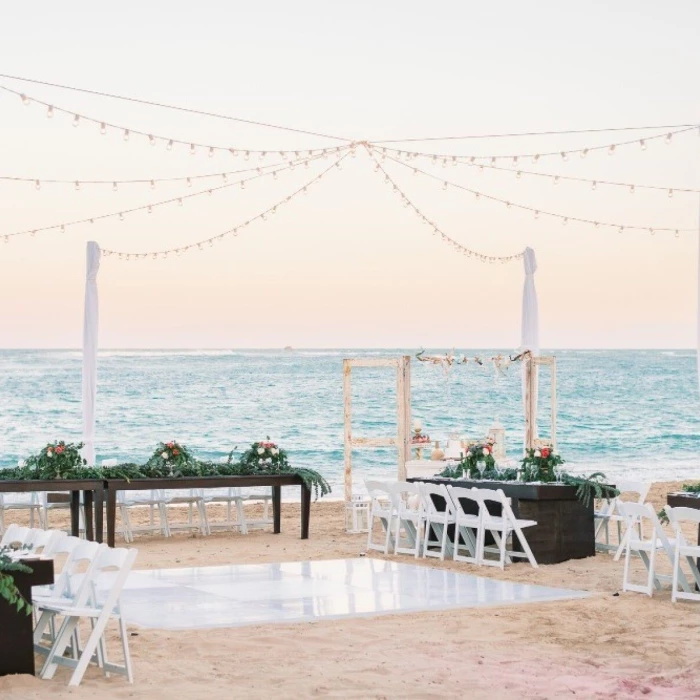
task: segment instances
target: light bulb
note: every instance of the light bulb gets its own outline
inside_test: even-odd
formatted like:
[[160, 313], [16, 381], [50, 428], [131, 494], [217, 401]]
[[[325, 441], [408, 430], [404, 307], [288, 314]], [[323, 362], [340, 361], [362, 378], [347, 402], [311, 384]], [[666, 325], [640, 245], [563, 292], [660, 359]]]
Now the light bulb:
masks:
[[514, 156], [513, 159], [513, 163], [514, 165], [518, 163], [518, 156]]
[[227, 183], [228, 181], [227, 175], [225, 173], [223, 174], [222, 175], [222, 179], [224, 183]]
[[123, 139], [125, 141], [129, 141], [130, 135], [130, 133], [128, 129], [126, 129], [124, 130]]
[[172, 150], [173, 146], [173, 141], [172, 139], [168, 141], [166, 148], [168, 151]]
[[240, 183], [240, 187], [241, 189], [245, 189], [245, 180], [242, 180]]
[[118, 185], [116, 181], [113, 182], [112, 190], [116, 192], [118, 189]]
[[[265, 158], [268, 152], [264, 151], [260, 154], [260, 159], [262, 162]], [[309, 151], [309, 155], [311, 155], [311, 153], [313, 152]]]
[[60, 231], [61, 233], [65, 233], [65, 225], [62, 224], [60, 227]]
[[491, 164], [493, 167], [496, 163], [496, 159], [497, 160], [495, 156], [492, 156], [491, 159]]
[[443, 185], [442, 189], [446, 191], [448, 187], [448, 183], [445, 181], [444, 183], [443, 181]]
[[273, 171], [272, 175], [274, 180], [277, 180], [278, 178], [277, 171]]
[[649, 231], [652, 236], [655, 235], [655, 230], [653, 228], [649, 228]]
[[618, 230], [619, 233], [623, 233], [624, 231], [624, 226], [620, 226]]
[[212, 190], [210, 189], [207, 191], [209, 196], [213, 195], [212, 194]]
[[480, 198], [480, 194], [479, 192], [475, 192], [475, 198], [478, 200]]
[[149, 135], [148, 138], [149, 138], [149, 142], [151, 146], [155, 146], [156, 142], [154, 137], [153, 135]]
[[647, 147], [644, 139], [641, 139], [639, 142], [641, 150], [644, 151], [645, 151]]
[[22, 94], [20, 95], [23, 105], [28, 106], [30, 103], [30, 99], [24, 94]]
[[305, 168], [308, 169], [309, 167], [309, 161], [307, 161], [309, 160], [305, 161]]
[[632, 184], [629, 189], [630, 194], [634, 194], [635, 192], [635, 186], [636, 185]]
[[517, 171], [516, 176], [517, 179], [520, 179], [522, 175], [521, 171]]
[[614, 144], [610, 146], [608, 150], [608, 155], [611, 156], [615, 154], [615, 146]]
[[668, 197], [671, 198], [673, 197], [674, 193], [673, 189], [669, 189], [668, 192]]
[[568, 219], [569, 218], [565, 217], [562, 222], [562, 225], [565, 226], [568, 224]]
[[150, 204], [147, 209], [147, 213], [150, 214], [152, 213], [152, 207]]
[[473, 156], [471, 156], [470, 159], [470, 163], [473, 164], [475, 163], [476, 158]]
[[535, 154], [535, 156], [533, 158], [533, 162], [536, 163], [539, 161], [540, 156], [539, 154]]
[[277, 208], [278, 207], [274, 206], [273, 207], [271, 210], [271, 212], [273, 215], [276, 214]]
[[593, 181], [591, 185], [591, 189], [594, 190], [596, 190], [597, 186], [597, 182], [595, 181]]
[[539, 217], [540, 212], [536, 210], [534, 213], [534, 218], [536, 219], [540, 218]]
[[563, 160], [566, 161], [568, 160], [568, 154], [564, 151], [562, 151], [561, 154], [560, 154]]
[[178, 198], [178, 205], [181, 206], [183, 205], [183, 201], [182, 198]]
[[442, 163], [442, 167], [445, 168], [447, 164], [447, 162], [446, 158], [443, 158]]
[[155, 189], [156, 185], [154, 180], [152, 180], [151, 179], [150, 184], [151, 189]]
[[231, 148], [229, 148], [229, 151], [232, 156], [235, 157], [237, 156], [237, 153], [235, 149]]
[[80, 189], [80, 182], [78, 181], [76, 181], [74, 187], [76, 191], [79, 191]]
[[553, 183], [555, 186], [558, 185], [560, 177], [557, 175], [553, 178]]
[[511, 208], [511, 203], [509, 202], [507, 202], [505, 203], [507, 208]]
[[262, 175], [262, 171], [260, 167], [258, 167], [257, 166], [256, 171], [259, 176]]
[[599, 222], [595, 221], [597, 222], [594, 222], [595, 229], [596, 228], [600, 227], [599, 226]]
[[192, 182], [190, 177], [187, 177], [186, 181], [187, 185], [187, 187], [191, 188], [192, 186]]
[[75, 128], [76, 127], [80, 124], [79, 123], [80, 118], [78, 114], [75, 114], [74, 117], [72, 124]]
[[666, 135], [665, 140], [666, 145], [670, 145], [672, 138], [672, 132], [671, 134], [670, 132]]
[[47, 109], [47, 118], [52, 118], [54, 114], [54, 110], [53, 106], [49, 105]]
[[192, 143], [190, 146], [190, 153], [193, 157], [195, 155], [196, 151], [195, 145]]
[[208, 157], [212, 158], [214, 155], [214, 148], [212, 147], [209, 148]]
[[679, 238], [679, 231], [677, 230], [675, 230], [674, 236], [675, 238]]
[[588, 148], [584, 148], [580, 153], [580, 157], [583, 159], [587, 157], [589, 149]]
[[456, 156], [453, 156], [452, 159], [452, 163], [453, 167], [457, 165], [457, 161]]
[[244, 155], [244, 160], [247, 161], [250, 159], [250, 151], [246, 151]]
[[41, 189], [41, 185], [40, 180], [36, 179], [34, 185], [35, 183], [35, 188], [36, 190], [40, 190]]
[[120, 212], [119, 215], [119, 219], [120, 221], [124, 221], [124, 216], [123, 212]]
[[105, 135], [107, 130], [106, 127], [106, 125], [103, 121], [100, 125], [100, 133], [101, 135]]

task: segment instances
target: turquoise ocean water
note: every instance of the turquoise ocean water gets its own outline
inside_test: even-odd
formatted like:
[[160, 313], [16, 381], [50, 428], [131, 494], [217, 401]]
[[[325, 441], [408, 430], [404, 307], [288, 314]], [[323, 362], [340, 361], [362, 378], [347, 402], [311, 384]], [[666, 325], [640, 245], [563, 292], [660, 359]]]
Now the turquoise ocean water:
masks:
[[[144, 462], [157, 442], [178, 439], [204, 458], [216, 458], [268, 436], [288, 449], [293, 464], [319, 469], [334, 486], [334, 497], [342, 497], [343, 447], [342, 359], [346, 357], [396, 357], [416, 350], [336, 350], [282, 351], [101, 351], [98, 364], [97, 457]], [[573, 470], [583, 472], [602, 470], [612, 477], [627, 476], [653, 480], [700, 479], [700, 408], [694, 351], [556, 351], [558, 371], [558, 448]], [[81, 432], [81, 354], [77, 351], [0, 351], [0, 466], [9, 466], [54, 439], [79, 440]], [[483, 437], [496, 417], [505, 426], [509, 457], [518, 458], [523, 436], [519, 365], [512, 365], [505, 377], [497, 379], [491, 366], [456, 366], [447, 378], [440, 368], [412, 360], [412, 409], [432, 439], [445, 440], [452, 431], [475, 438]], [[363, 436], [395, 435], [395, 377], [390, 369], [358, 369], [353, 371], [353, 433]], [[359, 450], [354, 456], [354, 478], [395, 475], [395, 451]], [[548, 426], [548, 381], [545, 369], [540, 388], [541, 425]], [[496, 354], [496, 350], [459, 350], [470, 356]]]

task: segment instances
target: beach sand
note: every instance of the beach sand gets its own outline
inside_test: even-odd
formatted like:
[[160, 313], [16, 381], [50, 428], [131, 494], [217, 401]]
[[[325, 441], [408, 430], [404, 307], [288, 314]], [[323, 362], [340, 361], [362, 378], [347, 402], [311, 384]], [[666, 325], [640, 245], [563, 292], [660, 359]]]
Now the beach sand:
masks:
[[[503, 571], [461, 563], [419, 560], [414, 563], [515, 581], [581, 589], [594, 594], [584, 600], [382, 616], [322, 622], [178, 632], [130, 628], [135, 681], [132, 686], [121, 677], [106, 678], [92, 667], [78, 689], [67, 688], [67, 671], [60, 668], [52, 682], [25, 676], [0, 678], [1, 700], [116, 698], [158, 699], [245, 698], [563, 698], [700, 698], [700, 603], [671, 603], [668, 588], [652, 596], [621, 592], [623, 564], [605, 553], [593, 557], [533, 569], [526, 563], [512, 564]], [[223, 531], [205, 538], [183, 532], [169, 539], [147, 535], [137, 537], [139, 569], [239, 563], [273, 562], [356, 557], [365, 550], [366, 536], [345, 534], [342, 503], [313, 503], [310, 540], [299, 541], [299, 505], [284, 503], [281, 535], [261, 530], [245, 536]], [[678, 483], [655, 484], [648, 499], [660, 510], [667, 492], [680, 488]], [[397, 560], [414, 564], [413, 557], [399, 556]], [[56, 526], [66, 516], [52, 514]]]

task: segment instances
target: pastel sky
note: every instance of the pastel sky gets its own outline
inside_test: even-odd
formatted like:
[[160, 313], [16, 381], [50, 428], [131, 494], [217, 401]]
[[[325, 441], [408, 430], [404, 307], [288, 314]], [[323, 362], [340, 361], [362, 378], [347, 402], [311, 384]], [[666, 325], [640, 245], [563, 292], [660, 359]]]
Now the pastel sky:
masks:
[[[690, 0], [664, 4], [645, 0], [562, 2], [333, 2], [135, 2], [7, 3], [0, 12], [0, 72], [169, 103], [361, 140], [700, 122], [696, 70], [700, 62], [700, 5]], [[514, 347], [518, 346], [523, 262], [489, 266], [456, 254], [405, 208], [362, 149], [314, 187], [237, 237], [183, 256], [126, 262], [106, 257], [99, 272], [102, 347]], [[482, 253], [508, 255], [529, 245], [537, 251], [542, 347], [684, 347], [695, 343], [698, 194], [651, 192], [567, 182], [468, 167], [421, 166], [438, 176], [509, 201], [571, 216], [633, 225], [693, 229], [679, 235], [623, 232], [551, 219], [471, 196], [388, 162], [386, 167], [414, 203], [454, 239]], [[137, 252], [174, 247], [222, 233], [288, 196], [333, 162], [329, 159], [270, 178], [146, 212], [0, 243], [0, 347], [80, 347], [86, 240], [96, 240], [102, 247]], [[181, 177], [257, 166], [257, 160], [164, 147], [111, 129], [102, 137], [94, 123], [71, 127], [71, 117], [57, 113], [47, 120], [45, 108], [0, 91], [0, 176], [71, 180]], [[269, 151], [331, 147], [338, 141], [185, 114], [0, 78], [0, 84], [65, 109], [160, 136]], [[1, 180], [0, 185], [0, 235], [126, 209], [192, 193], [184, 184], [101, 186], [41, 185]], [[641, 148], [637, 144], [587, 156], [524, 161], [522, 167], [544, 173], [700, 190], [700, 139], [696, 131]], [[651, 132], [413, 143], [410, 148], [430, 152], [485, 155], [567, 150], [641, 138]]]

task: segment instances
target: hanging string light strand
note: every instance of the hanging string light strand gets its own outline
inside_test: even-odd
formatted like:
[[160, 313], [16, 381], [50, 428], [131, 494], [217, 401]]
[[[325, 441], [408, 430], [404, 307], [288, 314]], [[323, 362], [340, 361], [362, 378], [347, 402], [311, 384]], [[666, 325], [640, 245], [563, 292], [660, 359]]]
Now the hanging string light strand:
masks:
[[394, 192], [399, 194], [405, 206], [411, 208], [422, 221], [433, 229], [433, 235], [440, 236], [441, 240], [452, 247], [458, 252], [468, 257], [477, 259], [482, 262], [491, 263], [506, 263], [523, 258], [523, 252], [507, 256], [496, 256], [486, 255], [473, 250], [463, 245], [449, 236], [440, 229], [437, 224], [424, 215], [412, 201], [407, 196], [386, 171], [371, 151], [369, 152], [376, 164], [376, 169], [381, 172], [384, 176], [385, 183], [393, 187]]
[[415, 174], [420, 174], [442, 183], [443, 189], [454, 188], [470, 193], [477, 199], [484, 199], [502, 204], [509, 208], [514, 208], [530, 212], [537, 218], [541, 216], [560, 220], [564, 224], [571, 222], [589, 224], [595, 227], [606, 227], [616, 229], [620, 232], [627, 230], [636, 231], [644, 231], [653, 234], [657, 232], [670, 232], [677, 235], [681, 232], [697, 231], [693, 228], [678, 228], [632, 225], [601, 221], [560, 214], [517, 203], [487, 194], [442, 178], [405, 163], [392, 157], [386, 158], [410, 170]]
[[116, 124], [55, 105], [4, 86], [0, 84], [0, 90], [10, 93], [19, 97], [24, 105], [28, 106], [34, 103], [44, 106], [47, 110], [47, 117], [51, 118], [57, 113], [64, 114], [71, 117], [73, 126], [77, 127], [82, 122], [88, 122], [99, 126], [99, 130], [102, 135], [106, 135], [109, 129], [121, 132], [124, 141], [129, 141], [132, 136], [145, 137], [153, 147], [159, 142], [165, 144], [167, 150], [172, 150], [176, 145], [188, 147], [191, 156], [204, 151], [211, 157], [218, 152], [227, 152], [234, 156], [241, 155], [245, 158], [255, 155], [262, 159], [269, 155], [277, 153], [283, 157], [299, 157], [303, 151], [309, 156], [316, 154], [331, 154], [339, 152], [340, 147], [326, 148], [308, 148], [288, 150], [268, 149], [263, 150], [202, 143], [198, 141], [188, 141], [128, 127]]
[[[272, 171], [260, 173], [252, 176], [207, 189], [201, 190], [184, 195], [154, 202], [140, 206], [81, 219], [69, 221], [42, 227], [37, 227], [2, 235], [5, 243], [7, 243], [16, 236], [29, 235], [33, 236], [37, 233], [51, 231], [65, 232], [67, 228], [88, 223], [92, 224], [96, 221], [112, 218], [123, 220], [126, 215], [141, 211], [151, 212], [159, 207], [176, 204], [181, 206], [187, 200], [204, 195], [210, 195], [215, 192], [237, 186], [245, 188], [246, 183], [265, 177], [274, 176], [278, 173], [292, 170], [298, 162], [292, 162], [284, 166]], [[309, 163], [318, 160], [322, 157], [317, 155], [302, 162]]]
[[554, 151], [504, 154], [476, 155], [459, 155], [451, 153], [434, 153], [418, 151], [402, 150], [370, 143], [374, 147], [378, 148], [383, 156], [390, 154], [411, 160], [416, 158], [429, 159], [435, 163], [439, 161], [446, 165], [450, 163], [467, 162], [471, 164], [489, 162], [493, 165], [498, 161], [508, 160], [516, 163], [520, 161], [529, 159], [535, 164], [542, 158], [557, 157], [564, 161], [575, 155], [584, 157], [591, 153], [602, 151], [606, 151], [611, 155], [615, 154], [618, 148], [635, 145], [645, 151], [649, 143], [663, 139], [667, 146], [671, 144], [674, 136], [700, 130], [700, 124], [689, 126], [662, 132], [645, 137], [605, 144], [600, 144], [571, 149]]
[[217, 235], [178, 247], [147, 252], [127, 252], [104, 248], [100, 248], [102, 253], [106, 257], [114, 256], [121, 260], [134, 260], [150, 258], [166, 258], [171, 254], [182, 254], [196, 249], [203, 250], [205, 245], [210, 247], [224, 239], [230, 236], [235, 237], [245, 228], [254, 222], [259, 220], [266, 221], [268, 216], [276, 214], [278, 208], [288, 203], [298, 196], [307, 192], [308, 188], [319, 182], [326, 174], [335, 168], [339, 168], [343, 160], [347, 157], [348, 153], [346, 152], [328, 167], [301, 187], [258, 214], [235, 227]]
[[311, 158], [315, 160], [318, 156], [303, 156], [292, 161], [280, 161], [273, 163], [263, 164], [246, 168], [219, 172], [166, 178], [108, 179], [83, 179], [79, 178], [63, 179], [56, 179], [32, 177], [4, 176], [0, 175], [0, 181], [31, 183], [37, 191], [45, 185], [69, 185], [78, 190], [87, 185], [105, 185], [114, 189], [114, 186], [144, 184], [152, 188], [156, 185], [170, 183], [184, 182], [189, 186], [195, 181], [210, 179], [221, 179], [225, 181], [229, 177], [251, 172], [262, 173], [282, 166], [302, 164]]

